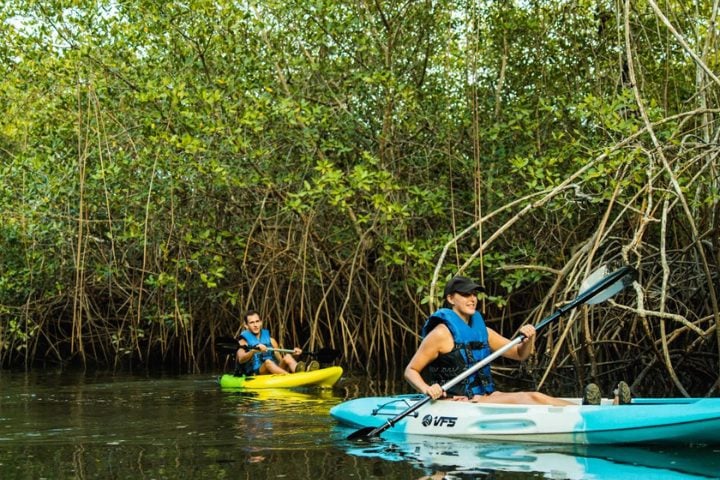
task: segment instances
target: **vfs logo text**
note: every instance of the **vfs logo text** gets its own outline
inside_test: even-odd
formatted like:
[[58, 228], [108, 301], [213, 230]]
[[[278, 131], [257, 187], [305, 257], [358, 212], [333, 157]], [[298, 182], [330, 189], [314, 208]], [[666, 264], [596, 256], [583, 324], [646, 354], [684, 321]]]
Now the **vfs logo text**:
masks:
[[439, 416], [425, 415], [422, 420], [422, 425], [426, 427], [431, 425], [440, 427], [445, 426], [451, 428], [455, 426], [458, 417], [443, 416]]

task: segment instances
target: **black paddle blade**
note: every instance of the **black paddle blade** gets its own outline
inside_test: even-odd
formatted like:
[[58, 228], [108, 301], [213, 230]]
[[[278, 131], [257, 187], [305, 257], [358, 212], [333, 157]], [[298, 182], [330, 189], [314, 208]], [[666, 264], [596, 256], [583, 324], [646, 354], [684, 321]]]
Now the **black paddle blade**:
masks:
[[[602, 291], [585, 302], [589, 305], [598, 304], [604, 302], [629, 286], [637, 279], [638, 273], [635, 269], [629, 266], [625, 266], [620, 269], [615, 271], [612, 275], [620, 277]], [[595, 283], [601, 278], [610, 276], [605, 267], [602, 267], [589, 276], [583, 283], [581, 287], [581, 293], [591, 288], [590, 284]]]
[[339, 350], [328, 348], [322, 348], [316, 352], [308, 352], [308, 355], [315, 357], [321, 363], [330, 363], [334, 361], [341, 356]]
[[229, 355], [234, 355], [240, 347], [238, 341], [231, 337], [218, 337], [215, 341], [215, 346], [219, 353]]
[[373, 433], [376, 429], [373, 427], [364, 427], [354, 432], [347, 437], [348, 440], [353, 440], [353, 441], [357, 440], [372, 441], [377, 440], [380, 438]]

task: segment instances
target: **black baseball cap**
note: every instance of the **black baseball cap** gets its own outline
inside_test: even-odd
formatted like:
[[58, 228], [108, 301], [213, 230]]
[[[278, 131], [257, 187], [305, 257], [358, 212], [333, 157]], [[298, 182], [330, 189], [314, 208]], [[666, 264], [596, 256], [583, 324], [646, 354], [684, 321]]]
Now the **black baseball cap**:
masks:
[[455, 276], [449, 281], [445, 287], [444, 292], [444, 296], [446, 296], [456, 292], [463, 293], [484, 292], [485, 290], [483, 286], [476, 283], [470, 279], [466, 277], [462, 276]]

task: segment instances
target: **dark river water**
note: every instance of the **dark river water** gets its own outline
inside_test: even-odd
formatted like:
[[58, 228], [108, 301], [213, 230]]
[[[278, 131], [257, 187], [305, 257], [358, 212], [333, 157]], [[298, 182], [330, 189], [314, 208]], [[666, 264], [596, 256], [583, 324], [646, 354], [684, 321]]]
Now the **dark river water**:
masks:
[[214, 375], [121, 374], [52, 372], [13, 373], [0, 370], [0, 480], [13, 479], [314, 479], [381, 478], [414, 479], [428, 478], [559, 479], [694, 479], [720, 478], [720, 448], [664, 448], [612, 447], [586, 448], [546, 445], [496, 444], [425, 437], [387, 438], [370, 444], [345, 439], [354, 429], [340, 428], [328, 414], [330, 408], [345, 399], [374, 394], [393, 394], [403, 387], [392, 383], [374, 382], [360, 376], [345, 375], [333, 391], [298, 391], [284, 390], [249, 393], [220, 390]]

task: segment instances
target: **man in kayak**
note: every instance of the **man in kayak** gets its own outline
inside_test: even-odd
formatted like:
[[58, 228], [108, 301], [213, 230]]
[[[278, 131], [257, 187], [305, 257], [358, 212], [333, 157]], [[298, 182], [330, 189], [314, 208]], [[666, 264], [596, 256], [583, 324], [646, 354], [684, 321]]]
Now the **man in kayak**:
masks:
[[[418, 391], [435, 399], [446, 396], [458, 400], [469, 400], [475, 402], [522, 404], [572, 405], [574, 403], [538, 392], [500, 392], [495, 389], [489, 364], [444, 393], [440, 385], [448, 382], [496, 350], [500, 349], [511, 341], [486, 325], [482, 316], [477, 310], [478, 293], [484, 291], [482, 286], [465, 277], [455, 275], [444, 288], [444, 306], [429, 317], [422, 329], [423, 341], [405, 369], [405, 379]], [[521, 327], [520, 332], [526, 337], [523, 341], [502, 356], [520, 361], [527, 360], [534, 348], [535, 327], [528, 324]]]
[[[240, 333], [239, 343], [240, 347], [236, 354], [236, 375], [285, 374], [306, 371], [305, 363], [296, 361], [293, 355], [298, 356], [302, 354], [302, 350], [296, 346], [292, 354], [288, 353], [282, 355], [276, 351], [279, 347], [275, 339], [271, 337], [268, 330], [262, 328], [263, 322], [258, 312], [251, 310], [245, 314], [245, 329]], [[314, 370], [319, 367], [318, 362], [314, 360], [307, 366], [307, 370]]]

